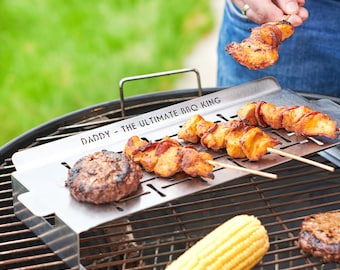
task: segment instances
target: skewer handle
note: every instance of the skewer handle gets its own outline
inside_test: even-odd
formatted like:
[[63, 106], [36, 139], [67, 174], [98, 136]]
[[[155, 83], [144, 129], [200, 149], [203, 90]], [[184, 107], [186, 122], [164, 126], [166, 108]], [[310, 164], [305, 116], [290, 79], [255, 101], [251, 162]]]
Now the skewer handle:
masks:
[[245, 172], [252, 174], [261, 176], [273, 179], [277, 179], [278, 178], [276, 174], [269, 173], [256, 170], [246, 168], [234, 165], [227, 164], [209, 160], [207, 162], [211, 164], [211, 165], [223, 167], [225, 168], [237, 170]]
[[271, 148], [267, 148], [267, 151], [273, 153], [283, 156], [300, 161], [305, 163], [311, 165], [324, 169], [329, 171], [334, 172], [335, 168], [318, 162], [308, 159], [282, 151], [277, 149]]

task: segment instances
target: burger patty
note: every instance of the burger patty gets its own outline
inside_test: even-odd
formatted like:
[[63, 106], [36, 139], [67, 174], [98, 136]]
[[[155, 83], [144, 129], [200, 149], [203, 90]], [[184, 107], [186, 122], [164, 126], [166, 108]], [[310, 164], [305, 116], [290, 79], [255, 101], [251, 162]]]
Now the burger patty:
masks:
[[102, 204], [120, 200], [134, 192], [138, 189], [143, 173], [140, 166], [132, 161], [127, 155], [104, 150], [102, 150], [85, 156], [78, 160], [68, 172], [68, 177], [65, 184], [69, 189], [71, 194], [77, 201], [88, 202], [96, 204]]
[[298, 237], [298, 243], [303, 253], [310, 254], [316, 257], [321, 258], [323, 262], [333, 262], [340, 263], [340, 210], [335, 212], [327, 212], [314, 214], [309, 216], [305, 218], [301, 225], [301, 230]]

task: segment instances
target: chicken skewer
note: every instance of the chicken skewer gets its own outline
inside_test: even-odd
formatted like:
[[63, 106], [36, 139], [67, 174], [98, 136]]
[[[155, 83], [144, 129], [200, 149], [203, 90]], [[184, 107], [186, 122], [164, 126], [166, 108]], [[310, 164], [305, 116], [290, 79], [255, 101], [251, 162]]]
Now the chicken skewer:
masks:
[[264, 127], [270, 127], [274, 129], [284, 129], [289, 132], [293, 132], [297, 135], [312, 136], [324, 136], [335, 140], [338, 137], [337, 132], [337, 122], [333, 120], [326, 114], [320, 112], [314, 111], [307, 106], [292, 106], [288, 107], [284, 106], [276, 106], [270, 103], [263, 101], [257, 102], [250, 102], [241, 107], [238, 111], [239, 118], [247, 125], [258, 125]]
[[176, 140], [166, 137], [157, 142], [149, 142], [136, 136], [132, 136], [127, 142], [124, 148], [123, 152], [129, 156], [134, 162], [141, 164], [144, 169], [149, 172], [153, 172], [162, 177], [170, 177], [183, 170], [187, 174], [194, 177], [200, 176], [207, 178], [214, 178], [213, 173], [212, 175], [213, 166], [206, 161], [213, 160], [212, 156], [209, 153], [197, 151], [193, 146], [184, 147]]
[[[281, 151], [272, 147], [280, 143], [280, 142], [269, 136], [260, 129], [253, 126], [246, 126], [243, 121], [233, 120], [216, 124], [212, 122], [206, 121], [201, 115], [195, 115], [186, 122], [183, 125], [178, 134], [179, 138], [196, 144], [200, 140], [201, 144], [216, 151], [225, 147], [228, 154], [229, 155], [234, 158], [242, 158], [246, 157], [252, 161], [256, 161], [260, 159], [268, 152], [276, 154], [300, 161], [317, 167], [331, 171], [335, 171], [333, 167], [329, 166], [301, 157]], [[207, 127], [205, 132], [199, 131], [201, 132], [200, 137], [198, 136], [197, 127], [201, 127], [203, 126]], [[248, 118], [248, 123], [253, 123], [251, 118]], [[204, 125], [201, 123], [205, 121], [209, 124]]]
[[274, 65], [277, 61], [279, 57], [278, 51], [282, 42], [294, 34], [294, 28], [287, 20], [277, 22], [270, 22], [251, 29], [251, 33], [249, 37], [245, 39], [240, 43], [232, 42], [225, 47], [226, 52], [233, 57], [236, 61], [252, 70], [262, 69]]
[[166, 137], [158, 142], [149, 142], [140, 138], [137, 136], [132, 136], [126, 144], [123, 151], [135, 162], [141, 164], [146, 171], [154, 173], [162, 177], [169, 177], [181, 171], [193, 177], [214, 178], [213, 171], [214, 166], [218, 166], [222, 167], [246, 172], [274, 179], [276, 179], [278, 175], [245, 168], [238, 166], [215, 162], [210, 154], [205, 152], [199, 152], [194, 146], [183, 146], [176, 140]]
[[[267, 152], [267, 148], [280, 144], [278, 140], [268, 135], [259, 128], [254, 126], [246, 126], [243, 121], [236, 120], [226, 121], [228, 122], [215, 123], [207, 121], [200, 115], [195, 115], [184, 123], [178, 134], [178, 138], [194, 143], [200, 142], [204, 147], [217, 151], [225, 148], [229, 156], [236, 158], [247, 158], [251, 161], [259, 161]], [[205, 130], [201, 129], [204, 125]]]

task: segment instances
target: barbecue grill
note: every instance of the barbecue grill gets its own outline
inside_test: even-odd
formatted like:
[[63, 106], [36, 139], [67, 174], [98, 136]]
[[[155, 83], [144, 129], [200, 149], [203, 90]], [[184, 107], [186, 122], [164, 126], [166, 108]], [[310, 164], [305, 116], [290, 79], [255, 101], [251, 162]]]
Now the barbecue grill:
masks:
[[[196, 70], [189, 69], [130, 78], [128, 80], [154, 77], [194, 71], [197, 75], [198, 89], [175, 90], [124, 98], [123, 85], [127, 80], [122, 80], [120, 87], [121, 99], [99, 104], [71, 113], [42, 125], [26, 133], [0, 148], [0, 238], [0, 269], [67, 269], [71, 268], [102, 269], [164, 269], [168, 263], [175, 259], [198, 240], [223, 222], [235, 215], [244, 213], [256, 215], [268, 230], [270, 241], [270, 249], [255, 269], [336, 269], [339, 265], [330, 263], [324, 264], [318, 259], [302, 254], [296, 244], [300, 223], [306, 215], [322, 211], [339, 210], [340, 196], [340, 171], [336, 168], [334, 173], [296, 161], [281, 162], [272, 167], [265, 166], [264, 170], [279, 175], [279, 179], [275, 180], [253, 175], [241, 175], [227, 182], [186, 194], [177, 198], [105, 222], [79, 233], [79, 251], [80, 265], [69, 266], [75, 259], [74, 254], [67, 246], [56, 248], [42, 240], [36, 233], [36, 228], [24, 222], [18, 213], [11, 176], [16, 170], [11, 156], [15, 153], [54, 142], [127, 119], [167, 107], [225, 90], [221, 88], [201, 88], [199, 74]], [[339, 104], [339, 100], [331, 97], [305, 95], [301, 93], [304, 99], [312, 104], [320, 102], [333, 105]], [[334, 166], [324, 152], [312, 151], [307, 156], [312, 160]], [[59, 221], [54, 214], [50, 214], [43, 217], [52, 227]], [[66, 235], [54, 236], [56, 243]], [[119, 203], [115, 206], [119, 210]]]

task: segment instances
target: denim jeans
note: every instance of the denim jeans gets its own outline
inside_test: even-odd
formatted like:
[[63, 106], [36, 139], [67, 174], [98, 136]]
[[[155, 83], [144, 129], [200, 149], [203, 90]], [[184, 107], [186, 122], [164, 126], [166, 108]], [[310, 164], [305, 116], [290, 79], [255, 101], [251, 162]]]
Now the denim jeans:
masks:
[[309, 18], [302, 26], [296, 27], [294, 35], [281, 44], [279, 52], [279, 60], [275, 65], [265, 69], [259, 70], [251, 70], [239, 64], [230, 56], [225, 52], [224, 46], [233, 41], [239, 42], [250, 35], [249, 29], [258, 26], [251, 22], [247, 17], [243, 16], [239, 10], [230, 0], [226, 0], [223, 22], [221, 26], [218, 44], [218, 67], [217, 82], [218, 86], [225, 87], [236, 85], [268, 76], [272, 76], [277, 79], [282, 88], [311, 93], [314, 93], [340, 97], [340, 0], [307, 0], [305, 5], [309, 12]]

